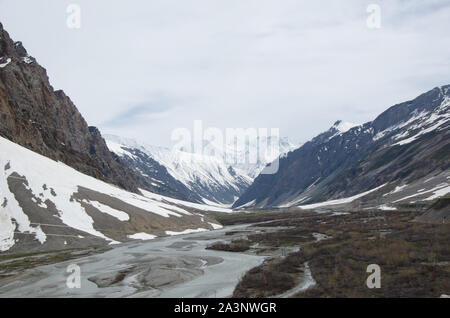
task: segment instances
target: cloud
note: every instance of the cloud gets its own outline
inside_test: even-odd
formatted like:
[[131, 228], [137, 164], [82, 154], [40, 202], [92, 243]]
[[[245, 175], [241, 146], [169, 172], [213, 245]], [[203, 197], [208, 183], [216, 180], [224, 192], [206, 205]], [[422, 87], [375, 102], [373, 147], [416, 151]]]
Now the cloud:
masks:
[[450, 71], [450, 18], [450, 7], [447, 0], [394, 0], [374, 1], [381, 6], [382, 29], [368, 29], [366, 25], [368, 1], [238, 0], [166, 0], [136, 1], [78, 0], [82, 13], [82, 29], [69, 31], [65, 25], [67, 1], [0, 0], [0, 20], [15, 39], [23, 41], [26, 48], [47, 70], [53, 86], [66, 90], [91, 125], [96, 125], [107, 132], [133, 137], [140, 136], [150, 143], [169, 145], [171, 133], [177, 127], [191, 128], [194, 120], [201, 119], [206, 126], [222, 128], [279, 127], [282, 135], [304, 141], [329, 128], [337, 119], [361, 123], [371, 120], [391, 105], [410, 99], [436, 86], [448, 84]]
[[114, 127], [135, 126], [143, 124], [147, 124], [152, 121], [156, 120], [160, 120], [166, 118], [170, 115], [170, 111], [174, 109], [174, 100], [163, 96], [155, 96], [152, 100], [145, 102], [132, 106], [127, 106], [125, 110], [114, 116], [108, 120], [104, 122], [101, 126], [108, 127]]

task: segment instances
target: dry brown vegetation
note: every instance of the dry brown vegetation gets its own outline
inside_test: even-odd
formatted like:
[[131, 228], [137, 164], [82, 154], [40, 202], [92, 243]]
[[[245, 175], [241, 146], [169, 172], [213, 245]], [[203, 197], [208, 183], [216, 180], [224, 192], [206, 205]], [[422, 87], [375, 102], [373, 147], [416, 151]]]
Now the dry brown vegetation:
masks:
[[215, 243], [208, 247], [206, 248], [212, 250], [216, 250], [232, 252], [244, 252], [249, 250], [251, 245], [250, 241], [246, 240], [236, 240], [229, 243], [219, 242]]
[[[337, 216], [310, 214], [287, 215], [285, 219], [282, 214], [275, 216], [278, 220], [264, 226], [292, 226], [273, 233], [265, 233], [248, 236], [251, 242], [278, 247], [297, 244], [302, 247], [301, 251], [290, 255], [283, 259], [273, 259], [250, 271], [244, 276], [234, 292], [234, 297], [259, 297], [277, 295], [292, 288], [297, 284], [304, 263], [308, 262], [317, 285], [312, 288], [296, 296], [301, 297], [436, 297], [450, 293], [450, 224], [425, 224], [413, 222], [418, 212], [379, 211], [377, 212], [363, 212]], [[369, 275], [366, 271], [369, 264], [378, 264], [381, 268], [381, 289], [369, 289], [366, 285], [366, 280]], [[318, 242], [311, 236], [313, 232], [329, 235], [329, 239]]]

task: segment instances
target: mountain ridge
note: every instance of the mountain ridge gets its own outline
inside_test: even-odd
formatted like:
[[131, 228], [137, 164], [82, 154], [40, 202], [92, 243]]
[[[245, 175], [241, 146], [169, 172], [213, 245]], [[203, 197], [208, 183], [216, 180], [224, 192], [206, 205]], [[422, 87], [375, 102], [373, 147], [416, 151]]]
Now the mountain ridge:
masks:
[[[372, 121], [352, 128], [343, 133], [337, 131], [335, 126], [306, 143], [300, 148], [281, 158], [279, 172], [274, 175], [260, 175], [233, 207], [237, 208], [241, 206], [265, 207], [286, 206], [298, 204], [309, 204], [352, 196], [390, 182], [412, 182], [433, 173], [444, 172], [449, 168], [448, 150], [450, 85], [435, 88], [412, 100], [392, 106]], [[430, 160], [421, 165], [420, 155], [429, 154], [431, 159], [440, 150], [444, 156], [442, 160]], [[413, 146], [419, 147], [421, 152], [414, 151]], [[409, 165], [416, 164], [415, 168]]]

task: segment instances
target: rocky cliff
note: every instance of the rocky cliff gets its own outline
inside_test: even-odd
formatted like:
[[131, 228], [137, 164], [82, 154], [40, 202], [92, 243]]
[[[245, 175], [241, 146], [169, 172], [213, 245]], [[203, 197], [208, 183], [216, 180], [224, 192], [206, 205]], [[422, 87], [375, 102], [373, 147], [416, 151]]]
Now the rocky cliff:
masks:
[[61, 90], [54, 90], [50, 83], [45, 69], [39, 65], [33, 57], [29, 56], [21, 42], [14, 42], [0, 23], [0, 135], [14, 142], [49, 158], [63, 162], [81, 172], [136, 193], [142, 184], [139, 178], [123, 164], [118, 156], [110, 152], [96, 127], [89, 127], [84, 119], [68, 96]]

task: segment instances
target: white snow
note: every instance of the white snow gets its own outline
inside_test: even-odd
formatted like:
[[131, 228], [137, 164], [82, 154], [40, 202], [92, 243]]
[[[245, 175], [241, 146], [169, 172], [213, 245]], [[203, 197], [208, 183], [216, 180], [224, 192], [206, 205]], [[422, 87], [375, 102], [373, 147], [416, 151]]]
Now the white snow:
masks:
[[0, 210], [0, 252], [3, 252], [9, 250], [14, 244], [14, 238], [15, 224], [13, 224], [10, 215], [6, 209], [2, 207]]
[[320, 242], [320, 241], [329, 239], [332, 238], [327, 235], [320, 233], [314, 233], [312, 234], [316, 241], [316, 242]]
[[8, 58], [6, 62], [1, 64], [0, 63], [0, 68], [4, 68], [11, 62], [11, 58]]
[[123, 149], [125, 146], [109, 140], [106, 140], [107, 146], [109, 149], [111, 151], [115, 153], [120, 156], [128, 156], [134, 159], [136, 159], [138, 158], [131, 153], [130, 152]]
[[419, 132], [411, 137], [408, 138], [400, 141], [392, 145], [392, 146], [401, 145], [399, 146], [404, 145], [412, 142], [422, 135], [426, 134], [435, 130], [441, 126], [445, 123], [450, 120], [450, 116], [446, 117], [444, 117], [444, 118], [438, 121], [433, 125], [425, 129], [421, 129], [420, 132]]
[[384, 130], [379, 132], [378, 134], [373, 137], [373, 140], [376, 141], [382, 138], [386, 135], [396, 130], [398, 130], [411, 124], [414, 122], [419, 120], [427, 116], [430, 113], [428, 113], [424, 111], [423, 112], [414, 114], [409, 120], [405, 121], [393, 126], [389, 127]]
[[433, 200], [438, 198], [449, 193], [450, 193], [450, 187], [447, 183], [438, 184], [435, 188], [425, 191], [413, 194], [400, 199], [393, 202], [394, 203], [400, 202], [414, 197], [423, 195], [429, 193], [434, 192], [434, 194], [427, 198], [422, 200], [423, 201]]
[[[7, 182], [7, 178], [15, 178], [11, 174], [16, 173], [28, 183], [27, 189], [36, 197], [38, 196], [44, 202], [48, 200], [55, 204], [60, 219], [67, 226], [104, 239], [114, 243], [118, 243], [104, 235], [101, 231], [95, 230], [93, 220], [87, 213], [79, 201], [73, 199], [73, 194], [78, 192], [79, 187], [94, 190], [140, 208], [150, 213], [168, 218], [192, 214], [184, 209], [171, 205], [173, 200], [147, 192], [143, 195], [134, 194], [81, 173], [63, 163], [57, 162], [33, 152], [3, 138], [0, 138], [0, 165], [3, 175], [0, 179], [0, 250], [5, 251], [11, 248], [15, 243], [14, 232], [33, 234], [42, 245], [46, 240], [46, 235], [39, 226], [32, 226], [29, 219], [17, 202], [14, 195], [10, 190]], [[111, 215], [122, 221], [129, 219], [127, 214], [97, 202], [89, 202], [103, 212]], [[196, 207], [208, 210], [207, 206], [200, 205]], [[9, 163], [9, 169], [2, 169]], [[46, 191], [42, 188], [46, 184]], [[185, 203], [185, 207], [192, 204]], [[176, 201], [180, 203], [184, 201]]]
[[333, 200], [328, 201], [314, 204], [299, 206], [299, 208], [304, 210], [307, 209], [314, 209], [320, 207], [350, 203], [356, 200], [357, 199], [365, 196], [380, 189], [385, 186], [387, 185], [383, 183], [383, 185], [368, 191], [351, 197]]
[[348, 122], [339, 121], [334, 125], [331, 127], [337, 130], [337, 131], [335, 134], [328, 138], [328, 140], [330, 140], [337, 136], [341, 135], [345, 133], [351, 129], [355, 127], [361, 126], [358, 124], [356, 124]]
[[245, 208], [253, 206], [256, 202], [256, 199], [253, 200], [248, 202], [236, 208], [239, 208], [237, 209], [241, 208]]
[[391, 192], [384, 194], [383, 197], [386, 196], [397, 193], [398, 192], [399, 192], [408, 186], [409, 185], [401, 185], [403, 186], [398, 186]]
[[221, 225], [209, 222], [209, 223], [213, 228], [214, 230], [221, 229], [224, 227]]
[[143, 189], [140, 189], [141, 193], [146, 197], [160, 202], [165, 201], [171, 204], [170, 207], [173, 208], [173, 205], [178, 205], [182, 206], [186, 208], [191, 208], [196, 210], [214, 212], [228, 213], [232, 213], [234, 211], [229, 208], [224, 208], [219, 206], [207, 205], [184, 201], [168, 197], [163, 196], [158, 194], [152, 193]]
[[[421, 136], [428, 133], [438, 129], [450, 120], [450, 112], [447, 110], [450, 106], [450, 99], [446, 96], [441, 104], [438, 108], [431, 112], [423, 112], [413, 117], [406, 122], [395, 127], [390, 128], [389, 127], [390, 131], [410, 125], [406, 131], [400, 134], [393, 136], [394, 140], [402, 139], [391, 146], [400, 146], [408, 144], [416, 140]], [[414, 132], [416, 133], [410, 137], [410, 132]]]
[[130, 219], [129, 215], [125, 212], [114, 209], [108, 206], [96, 201], [92, 201], [84, 200], [82, 201], [91, 205], [101, 212], [112, 216], [116, 218], [121, 221], [129, 221]]
[[137, 234], [129, 235], [128, 234], [128, 238], [138, 240], [143, 240], [143, 241], [147, 240], [151, 240], [156, 238], [157, 236], [145, 233], [135, 233]]
[[397, 210], [397, 208], [388, 206], [389, 205], [382, 205], [378, 207], [379, 210], [388, 211], [393, 211]]
[[120, 156], [128, 156], [134, 158], [136, 157], [122, 148], [129, 148], [138, 149], [146, 154], [165, 167], [171, 176], [181, 182], [188, 188], [192, 190], [194, 184], [203, 186], [201, 187], [212, 189], [226, 186], [234, 189], [238, 191], [240, 188], [235, 184], [240, 178], [249, 184], [253, 181], [247, 175], [240, 173], [237, 169], [238, 177], [233, 176], [228, 170], [229, 165], [226, 164], [221, 157], [192, 153], [149, 145], [139, 146], [136, 141], [124, 139], [116, 136], [105, 135], [107, 142], [108, 148]]
[[334, 127], [342, 133], [344, 133], [355, 127], [359, 126], [361, 125], [353, 123], [347, 122], [340, 122], [338, 125], [334, 126]]
[[439, 189], [434, 189], [431, 191], [435, 193], [434, 194], [426, 199], [423, 200], [425, 201], [429, 201], [437, 199], [449, 193], [450, 193], [450, 186], [447, 185], [446, 187]]
[[24, 63], [29, 64], [33, 63], [32, 59], [28, 56], [27, 57], [23, 57], [22, 59]]
[[[260, 162], [254, 163], [249, 162], [249, 153], [255, 153], [258, 146], [258, 142], [250, 142], [247, 140], [242, 149], [235, 149], [239, 147], [230, 144], [224, 145], [224, 149], [220, 149], [211, 145], [205, 153], [196, 153], [139, 143], [134, 140], [111, 135], [104, 135], [109, 149], [120, 156], [131, 155], [122, 148], [124, 147], [138, 149], [146, 154], [165, 167], [171, 176], [181, 182], [187, 187], [192, 190], [199, 187], [206, 189], [210, 189], [231, 188], [240, 191], [239, 187], [236, 183], [252, 183], [254, 179], [272, 159], [264, 158]], [[279, 138], [279, 151], [273, 155], [275, 160], [279, 155], [295, 149], [299, 146], [292, 143], [284, 138]], [[272, 142], [269, 136], [261, 142]], [[235, 176], [228, 170], [230, 166], [234, 169]]]
[[166, 235], [172, 236], [177, 235], [181, 235], [195, 233], [204, 232], [209, 231], [209, 230], [202, 228], [198, 228], [200, 229], [189, 229], [179, 232], [169, 231], [165, 231]]

